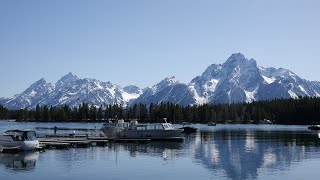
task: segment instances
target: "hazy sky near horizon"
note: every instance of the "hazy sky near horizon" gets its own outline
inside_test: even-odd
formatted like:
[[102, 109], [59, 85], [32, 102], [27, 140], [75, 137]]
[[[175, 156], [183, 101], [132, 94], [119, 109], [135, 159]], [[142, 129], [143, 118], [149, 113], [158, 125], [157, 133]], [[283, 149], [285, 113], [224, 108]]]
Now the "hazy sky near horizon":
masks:
[[151, 86], [170, 76], [174, 76], [181, 82], [188, 83], [196, 76], [201, 74], [209, 65], [223, 63], [232, 53], [241, 52], [248, 58], [254, 58], [260, 66], [271, 67], [282, 67], [291, 70], [301, 77], [310, 80], [320, 80], [319, 61], [320, 45], [320, 0], [231, 0], [227, 1], [213, 0], [114, 0], [35, 0], [21, 1], [1, 0], [0, 5], [0, 80], [1, 84], [0, 97], [9, 96], [20, 93], [40, 78], [44, 78], [49, 82], [54, 83], [64, 75], [71, 72], [81, 78], [93, 78], [103, 81], [108, 81], [123, 86], [134, 84], [142, 87]]

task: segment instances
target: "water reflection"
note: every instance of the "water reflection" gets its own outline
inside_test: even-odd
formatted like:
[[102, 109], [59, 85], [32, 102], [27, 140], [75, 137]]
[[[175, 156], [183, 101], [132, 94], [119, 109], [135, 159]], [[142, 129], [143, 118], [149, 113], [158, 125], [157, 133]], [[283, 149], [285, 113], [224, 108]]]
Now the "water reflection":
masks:
[[36, 165], [36, 161], [37, 161], [39, 156], [39, 152], [23, 152], [25, 153], [11, 154], [0, 154], [0, 165], [4, 165], [6, 168], [11, 169], [17, 171], [29, 171], [34, 169]]
[[281, 173], [281, 171], [290, 169], [293, 163], [300, 162], [305, 159], [312, 158], [320, 158], [319, 150], [320, 142], [318, 138], [318, 134], [312, 134], [309, 132], [304, 131], [300, 132], [288, 131], [278, 132], [272, 131], [268, 131], [224, 130], [219, 131], [207, 132], [201, 132], [187, 141], [190, 149], [199, 163], [214, 173], [222, 169], [227, 177], [233, 179], [257, 179], [261, 170], [266, 170], [271, 173]]
[[184, 143], [178, 142], [152, 142], [150, 143], [141, 144], [139, 143], [134, 143], [114, 144], [110, 143], [107, 147], [110, 151], [117, 152], [124, 151], [128, 151], [131, 157], [146, 156], [158, 157], [162, 157], [164, 161], [165, 160], [168, 160], [173, 159], [182, 155], [182, 144]]
[[[144, 144], [136, 143], [108, 143], [106, 147], [72, 148], [65, 150], [48, 150], [42, 153], [29, 153], [12, 155], [8, 154], [0, 154], [0, 180], [9, 175], [14, 179], [51, 179], [85, 179], [89, 177], [96, 177], [95, 179], [105, 179], [107, 173], [109, 179], [138, 179], [142, 178], [159, 179], [293, 179], [299, 177], [297, 171], [307, 174], [301, 177], [314, 178], [319, 175], [316, 168], [320, 166], [320, 146], [319, 131], [309, 131], [306, 127], [298, 126], [266, 126], [232, 125], [210, 127], [198, 125], [200, 131], [196, 133], [185, 135], [185, 141], [180, 143], [174, 142], [152, 142]], [[16, 125], [29, 127], [45, 126], [37, 124], [22, 123]], [[88, 124], [63, 124], [69, 127], [87, 127]], [[31, 172], [23, 172], [15, 173], [22, 170], [26, 170]], [[0, 129], [8, 129], [2, 127], [0, 121]]]

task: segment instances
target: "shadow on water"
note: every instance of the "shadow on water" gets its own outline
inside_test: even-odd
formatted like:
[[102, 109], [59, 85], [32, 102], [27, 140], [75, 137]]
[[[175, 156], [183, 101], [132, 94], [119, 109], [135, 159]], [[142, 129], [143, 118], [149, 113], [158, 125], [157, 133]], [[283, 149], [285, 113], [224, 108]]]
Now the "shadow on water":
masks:
[[11, 170], [18, 171], [30, 171], [34, 170], [39, 156], [39, 152], [21, 152], [23, 153], [13, 154], [6, 154], [0, 153], [0, 165], [4, 165], [7, 168]]

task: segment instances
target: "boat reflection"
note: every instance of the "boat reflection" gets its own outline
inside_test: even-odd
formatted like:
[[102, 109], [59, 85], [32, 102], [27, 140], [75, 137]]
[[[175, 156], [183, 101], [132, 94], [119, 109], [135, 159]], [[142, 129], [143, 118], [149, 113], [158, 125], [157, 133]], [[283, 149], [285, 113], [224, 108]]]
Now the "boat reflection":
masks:
[[131, 157], [145, 156], [162, 157], [164, 161], [165, 160], [168, 160], [181, 156], [181, 150], [183, 147], [183, 143], [181, 142], [160, 142], [156, 141], [158, 142], [142, 143], [136, 143], [138, 144], [132, 143], [114, 144], [110, 143], [107, 148], [110, 150], [118, 152], [121, 151], [128, 151]]
[[0, 165], [4, 165], [6, 168], [11, 169], [17, 171], [29, 171], [34, 169], [36, 165], [36, 161], [37, 161], [39, 156], [39, 152], [21, 152], [23, 153], [13, 154], [6, 154], [0, 153]]

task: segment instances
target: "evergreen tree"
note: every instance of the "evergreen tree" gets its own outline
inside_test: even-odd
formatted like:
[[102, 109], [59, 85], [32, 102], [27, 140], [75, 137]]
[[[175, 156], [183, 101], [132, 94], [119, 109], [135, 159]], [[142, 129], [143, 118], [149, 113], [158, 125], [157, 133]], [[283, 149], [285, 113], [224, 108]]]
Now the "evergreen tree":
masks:
[[98, 120], [102, 120], [103, 118], [103, 107], [101, 104], [100, 106], [97, 113], [97, 118]]
[[36, 106], [35, 114], [34, 119], [35, 117], [35, 121], [40, 121], [41, 119], [41, 110], [39, 104]]

